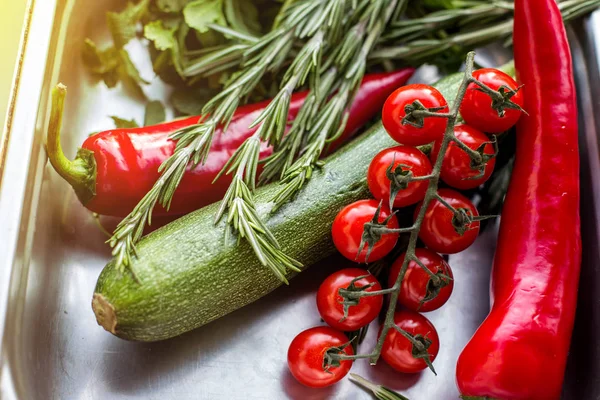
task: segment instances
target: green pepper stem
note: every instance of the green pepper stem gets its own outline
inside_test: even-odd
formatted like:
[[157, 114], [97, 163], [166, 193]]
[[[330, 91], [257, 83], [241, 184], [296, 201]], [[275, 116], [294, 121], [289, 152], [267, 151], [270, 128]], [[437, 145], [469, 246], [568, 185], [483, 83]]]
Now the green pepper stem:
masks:
[[61, 144], [61, 130], [64, 110], [64, 106], [67, 90], [66, 86], [59, 84], [52, 90], [52, 103], [50, 119], [47, 135], [46, 151], [50, 162], [58, 174], [62, 177], [74, 188], [79, 198], [84, 204], [95, 196], [96, 165], [93, 154], [90, 150], [82, 149], [78, 151], [77, 157], [73, 160], [68, 159], [63, 152]]

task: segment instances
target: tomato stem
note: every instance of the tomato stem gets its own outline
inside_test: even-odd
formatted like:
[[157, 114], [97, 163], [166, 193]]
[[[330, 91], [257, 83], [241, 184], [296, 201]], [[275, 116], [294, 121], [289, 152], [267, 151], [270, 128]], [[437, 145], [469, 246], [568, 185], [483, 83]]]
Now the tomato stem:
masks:
[[384, 342], [390, 329], [398, 329], [394, 322], [394, 316], [396, 309], [402, 282], [406, 274], [410, 262], [415, 256], [415, 251], [417, 246], [419, 230], [423, 223], [427, 209], [432, 201], [437, 198], [437, 190], [440, 178], [440, 174], [443, 160], [451, 141], [455, 139], [454, 130], [455, 125], [458, 118], [459, 108], [466, 93], [467, 87], [471, 83], [474, 66], [474, 52], [471, 52], [467, 55], [465, 77], [461, 84], [456, 98], [449, 112], [446, 116], [448, 123], [440, 148], [439, 154], [434, 164], [426, 194], [421, 207], [416, 218], [410, 237], [404, 261], [394, 285], [395, 290], [391, 293], [389, 305], [380, 336], [370, 358], [370, 364], [376, 364], [380, 356]]
[[[457, 210], [438, 194], [438, 187], [444, 157], [451, 143], [455, 143], [470, 156], [476, 169], [497, 155], [497, 145], [495, 137], [493, 141], [495, 150], [494, 155], [484, 154], [485, 146], [476, 150], [470, 148], [455, 136], [454, 130], [458, 119], [460, 106], [471, 83], [480, 83], [473, 77], [475, 52], [469, 52], [466, 59], [466, 71], [454, 102], [448, 113], [439, 113], [440, 109], [426, 109], [420, 102], [416, 101], [406, 107], [407, 117], [402, 122], [420, 127], [425, 117], [447, 118], [448, 122], [431, 174], [427, 176], [417, 177], [405, 173], [399, 165], [394, 172], [393, 162], [388, 170], [389, 174], [403, 183], [414, 180], [429, 181], [425, 196], [414, 223], [410, 228], [390, 229], [385, 227], [387, 221], [382, 224], [378, 223], [379, 211], [375, 215], [372, 222], [365, 224], [365, 231], [359, 254], [367, 241], [372, 242], [383, 234], [392, 232], [405, 233], [411, 232], [403, 263], [395, 282], [391, 288], [374, 292], [358, 291], [353, 292], [340, 290], [342, 297], [349, 302], [356, 302], [359, 297], [390, 294], [389, 306], [386, 313], [380, 336], [371, 354], [350, 356], [342, 355], [335, 355], [344, 359], [369, 358], [371, 365], [376, 364], [380, 356], [385, 340], [390, 329], [395, 329], [413, 344], [413, 357], [423, 360], [430, 369], [435, 373], [430, 356], [427, 352], [431, 342], [426, 336], [418, 335], [414, 336], [398, 327], [394, 322], [394, 318], [402, 283], [407, 272], [410, 261], [414, 261], [429, 274], [431, 283], [434, 288], [442, 288], [452, 279], [444, 274], [436, 274], [423, 265], [416, 255], [419, 233], [427, 211], [432, 201], [437, 200], [454, 213], [453, 224], [459, 234], [466, 232], [471, 223], [494, 217], [490, 216], [475, 217], [469, 212], [462, 209]], [[494, 90], [494, 94], [489, 93], [492, 98], [502, 95]]]
[[422, 263], [418, 257], [414, 256], [411, 260], [421, 267], [430, 277], [430, 279], [436, 286], [440, 285], [440, 283], [441, 279], [424, 264]]

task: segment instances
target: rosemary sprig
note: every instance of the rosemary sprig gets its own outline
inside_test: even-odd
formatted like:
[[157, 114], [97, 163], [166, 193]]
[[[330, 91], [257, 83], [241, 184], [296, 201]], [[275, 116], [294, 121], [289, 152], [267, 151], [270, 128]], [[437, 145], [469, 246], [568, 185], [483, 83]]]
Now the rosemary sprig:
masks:
[[384, 386], [375, 384], [356, 374], [350, 374], [351, 380], [357, 384], [371, 391], [376, 398], [380, 400], [409, 400], [408, 398]]
[[[513, 2], [500, 1], [476, 6], [472, 8], [444, 10], [421, 18], [409, 19], [395, 22], [386, 33], [379, 46], [371, 55], [371, 60], [378, 61], [394, 59], [413, 62], [430, 61], [436, 57], [452, 49], [470, 49], [480, 47], [498, 41], [505, 41], [505, 44], [511, 44], [513, 23], [512, 16]], [[559, 2], [559, 7], [566, 22], [587, 14], [600, 6], [600, 0], [568, 0]], [[453, 34], [434, 35], [432, 34], [451, 27], [463, 28], [457, 33]], [[462, 16], [469, 16], [470, 25], [466, 26]], [[484, 24], [470, 18], [482, 20]], [[463, 55], [459, 53], [456, 55], [462, 59]]]
[[243, 238], [248, 239], [261, 263], [271, 269], [279, 279], [287, 283], [285, 276], [286, 268], [297, 272], [302, 265], [281, 252], [276, 240], [262, 221], [255, 210], [253, 193], [255, 189], [256, 175], [259, 160], [261, 140], [273, 146], [279, 144], [285, 132], [291, 99], [294, 90], [305, 83], [310, 77], [311, 87], [317, 88], [323, 53], [329, 43], [335, 43], [341, 34], [350, 0], [331, 0], [323, 4], [319, 11], [312, 17], [318, 21], [309, 20], [302, 26], [298, 26], [297, 38], [310, 37], [298, 54], [284, 76], [279, 92], [249, 128], [259, 127], [250, 138], [246, 139], [228, 162], [219, 175], [235, 173], [231, 184], [216, 216], [217, 221], [222, 218], [226, 211], [229, 211], [228, 223]]
[[[260, 138], [276, 144], [283, 135], [292, 91], [304, 82], [309, 75], [319, 69], [321, 56], [326, 40], [334, 40], [342, 35], [342, 23], [346, 20], [345, 11], [351, 6], [356, 6], [356, 0], [309, 0], [293, 3], [288, 7], [279, 27], [255, 42], [245, 52], [241, 70], [234, 74], [223, 90], [206, 104], [199, 123], [176, 132], [171, 138], [178, 141], [174, 154], [162, 164], [159, 170], [161, 176], [132, 212], [120, 223], [109, 242], [113, 248], [117, 268], [123, 271], [127, 267], [131, 267], [131, 254], [135, 255], [135, 245], [141, 237], [146, 222], [151, 224], [151, 213], [157, 202], [168, 209], [174, 194], [188, 166], [196, 166], [206, 160], [214, 135], [219, 127], [226, 131], [235, 111], [245, 97], [249, 95], [268, 72], [276, 72], [287, 59], [295, 39], [306, 39], [307, 43], [289, 68], [286, 81], [277, 97], [259, 118], [257, 122], [261, 124], [256, 135], [237, 151], [226, 167], [229, 173], [237, 170], [217, 219], [221, 217], [226, 209], [233, 210], [227, 221], [244, 237], [249, 240], [262, 263], [272, 268], [279, 276], [283, 268], [298, 264], [271, 249], [277, 249], [277, 243], [257, 216], [250, 188], [254, 188], [259, 145], [255, 145]], [[353, 7], [357, 13], [359, 8]]]
[[[312, 99], [307, 103], [310, 110], [306, 115], [315, 115], [310, 119], [313, 121], [301, 120], [307, 129], [303, 132], [299, 129], [289, 141], [290, 146], [277, 149], [267, 163], [266, 170], [271, 178], [280, 170], [282, 188], [273, 200], [278, 208], [294, 197], [312, 175], [313, 171], [321, 165], [319, 159], [327, 144], [336, 140], [344, 130], [348, 117], [348, 111], [366, 71], [367, 61], [371, 52], [383, 33], [397, 8], [404, 8], [407, 0], [373, 0], [338, 48], [330, 62], [331, 66], [325, 74], [325, 79], [331, 87], [336, 87], [337, 91], [326, 102], [324, 106]], [[289, 166], [291, 158], [290, 147], [296, 151], [303, 140], [307, 143], [301, 156]]]

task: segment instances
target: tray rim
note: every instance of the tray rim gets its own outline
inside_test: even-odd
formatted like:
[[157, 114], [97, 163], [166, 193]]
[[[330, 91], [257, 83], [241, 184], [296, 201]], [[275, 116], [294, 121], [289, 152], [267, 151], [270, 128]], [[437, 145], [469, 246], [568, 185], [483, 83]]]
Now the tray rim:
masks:
[[[4, 128], [0, 133], [0, 206], [6, 196], [8, 177], [4, 181], [5, 167], [19, 164], [25, 167], [23, 185], [31, 180], [26, 177], [32, 172], [28, 166], [30, 153], [40, 150], [45, 164], [46, 157], [43, 149], [27, 148], [28, 156], [21, 160], [8, 157], [12, 142], [20, 140], [22, 134], [27, 134], [30, 141], [35, 137], [39, 123], [43, 128], [47, 122], [45, 105], [48, 95], [44, 90], [45, 78], [52, 75], [55, 64], [50, 53], [51, 43], [56, 37], [60, 37], [60, 30], [55, 27], [62, 18], [54, 20], [54, 16], [61, 4], [71, 3], [71, 0], [28, 0], [25, 16], [25, 22], [21, 37], [17, 61], [11, 89], [6, 121]], [[9, 370], [4, 358], [5, 343], [4, 336], [7, 329], [7, 310], [10, 300], [10, 289], [14, 284], [15, 279], [20, 280], [21, 269], [14, 266], [17, 259], [17, 243], [24, 238], [22, 234], [2, 224], [8, 216], [18, 229], [25, 216], [26, 186], [22, 190], [10, 197], [12, 207], [5, 209], [0, 208], [0, 272], [0, 398], [17, 399], [19, 392], [11, 379]], [[28, 113], [34, 121], [29, 123], [19, 118], [17, 113]], [[44, 48], [44, 53], [32, 54], [36, 48]], [[37, 64], [31, 62], [30, 56], [38, 60]], [[3, 248], [1, 241], [9, 242]], [[41, 27], [34, 23], [45, 22]], [[35, 204], [35, 200], [29, 199], [29, 203]], [[9, 253], [2, 253], [5, 248]], [[31, 84], [30, 80], [37, 82]]]
[[[0, 321], [0, 397], [10, 394], [4, 391], [9, 389], [10, 379], [5, 358], [6, 347], [4, 337], [7, 328], [8, 306], [14, 281], [20, 279], [19, 268], [14, 268], [17, 257], [17, 245], [22, 236], [19, 231], [21, 226], [27, 191], [27, 184], [30, 171], [28, 165], [32, 155], [35, 150], [32, 145], [40, 120], [40, 106], [44, 95], [43, 87], [49, 64], [50, 45], [55, 35], [53, 31], [55, 24], [54, 18], [59, 0], [28, 0], [26, 7], [22, 32], [18, 51], [17, 62], [12, 82], [5, 124], [0, 134]], [[20, 170], [22, 179], [8, 179], [15, 170]], [[15, 149], [25, 149], [24, 153], [16, 153]]]

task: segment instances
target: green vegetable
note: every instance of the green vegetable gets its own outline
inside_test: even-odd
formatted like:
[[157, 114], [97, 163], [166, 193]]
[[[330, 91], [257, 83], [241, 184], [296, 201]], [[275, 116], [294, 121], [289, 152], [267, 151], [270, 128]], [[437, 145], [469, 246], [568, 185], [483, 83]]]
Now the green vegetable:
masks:
[[165, 109], [163, 105], [160, 101], [150, 101], [146, 106], [145, 113], [144, 126], [149, 126], [159, 124], [166, 120], [166, 114]]
[[111, 116], [109, 117], [113, 120], [115, 127], [115, 128], [120, 129], [139, 128], [139, 124], [133, 119], [129, 120], [116, 116]]
[[221, 25], [225, 25], [227, 21], [223, 12], [223, 0], [197, 0], [191, 2], [184, 8], [183, 13], [186, 23], [192, 28], [201, 33], [208, 32], [209, 30], [209, 24], [214, 23]]
[[[136, 282], [131, 274], [118, 272], [114, 261], [107, 265], [99, 277], [92, 304], [98, 323], [111, 333], [128, 340], [155, 341], [173, 337], [217, 319], [258, 299], [280, 286], [282, 282], [268, 269], [262, 267], [248, 243], [226, 235], [226, 224], [224, 220], [215, 226], [214, 217], [220, 204], [213, 204], [180, 219], [146, 236], [136, 246], [138, 257], [133, 259], [133, 268], [140, 282]], [[380, 125], [325, 160], [323, 168], [318, 170], [293, 202], [272, 213], [274, 204], [270, 201], [280, 188], [275, 183], [256, 190], [256, 204], [259, 215], [264, 218], [268, 227], [279, 240], [282, 250], [305, 265], [310, 265], [335, 252], [330, 236], [331, 225], [338, 211], [349, 203], [369, 196], [366, 181], [366, 172], [373, 157], [380, 151], [395, 144]], [[440, 82], [437, 86], [447, 98], [454, 98], [461, 75]]]

